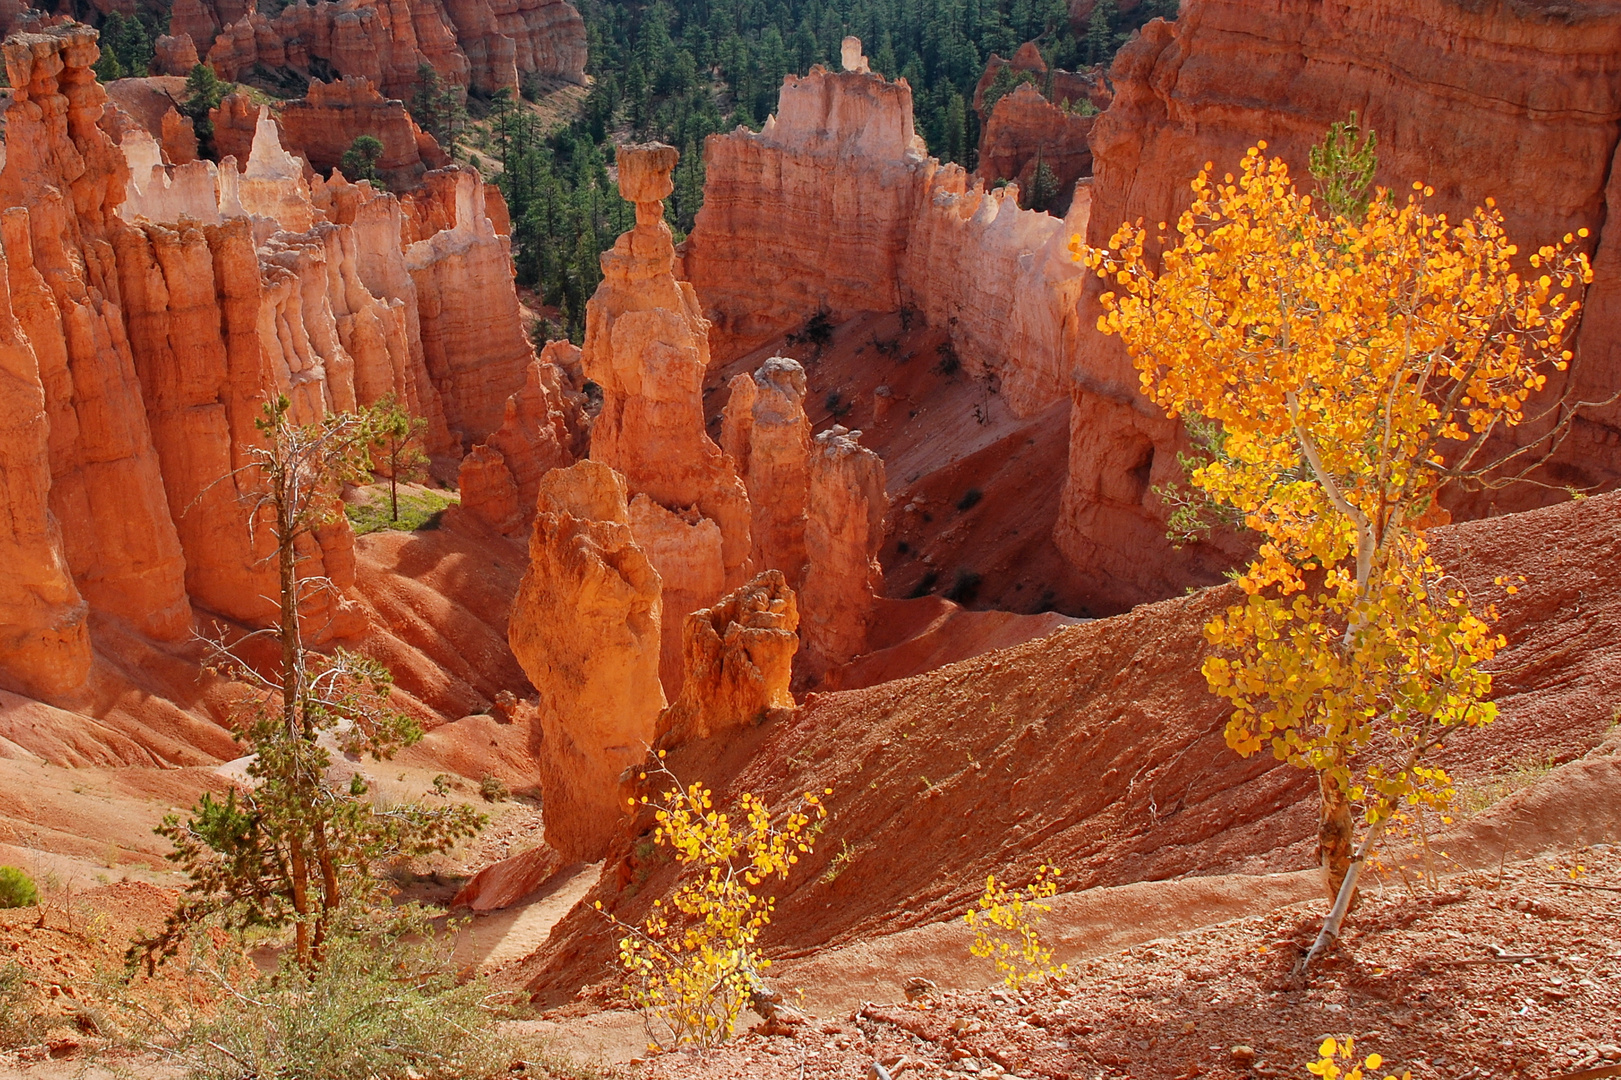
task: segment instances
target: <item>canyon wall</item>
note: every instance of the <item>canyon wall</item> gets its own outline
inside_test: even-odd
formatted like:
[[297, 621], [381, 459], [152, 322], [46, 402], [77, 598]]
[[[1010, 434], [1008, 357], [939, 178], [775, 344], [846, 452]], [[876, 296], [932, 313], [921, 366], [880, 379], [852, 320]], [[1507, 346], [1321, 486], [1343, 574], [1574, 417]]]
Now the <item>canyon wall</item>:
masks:
[[[1009, 61], [993, 53], [974, 91], [972, 104], [982, 123], [975, 175], [989, 186], [1000, 180], [1016, 181], [1028, 192], [1042, 163], [1052, 170], [1056, 193], [1045, 207], [1057, 216], [1066, 213], [1076, 180], [1091, 175], [1092, 163], [1089, 135], [1097, 113], [1107, 108], [1112, 97], [1101, 67], [1074, 72], [1048, 68], [1035, 42], [1025, 42]], [[1018, 84], [993, 100], [987, 94], [1010, 77]]]
[[[1457, 216], [1494, 197], [1523, 251], [1586, 226], [1596, 249], [1596, 275], [1577, 339], [1576, 392], [1585, 400], [1601, 400], [1621, 389], [1621, 236], [1606, 230], [1621, 199], [1613, 167], [1621, 133], [1621, 13], [1597, 6], [1555, 10], [1500, 0], [1465, 6], [1443, 0], [1342, 0], [1327, 4], [1296, 0], [1261, 6], [1250, 0], [1188, 0], [1176, 22], [1154, 21], [1120, 51], [1111, 72], [1116, 98], [1091, 131], [1095, 173], [1087, 242], [1102, 245], [1123, 220], [1172, 221], [1190, 202], [1189, 181], [1207, 160], [1228, 169], [1260, 138], [1304, 177], [1308, 148], [1352, 109], [1379, 134], [1377, 182], [1404, 193], [1417, 178], [1435, 187], [1434, 206]], [[1090, 331], [1100, 311], [1098, 282], [1087, 281], [1079, 319], [1088, 334], [1075, 354], [1069, 476], [1056, 538], [1069, 559], [1095, 576], [1097, 587], [1116, 606], [1175, 593], [1187, 584], [1213, 582], [1233, 555], [1202, 545], [1175, 551], [1163, 537], [1166, 514], [1152, 487], [1181, 477], [1174, 454], [1187, 446], [1179, 428], [1142, 401], [1135, 372], [1119, 343]], [[1621, 415], [1613, 406], [1579, 420], [1547, 479], [1557, 485], [1611, 485], [1621, 478]], [[1565, 498], [1563, 491], [1523, 487], [1455, 501], [1453, 513], [1474, 516]]]
[[[500, 427], [506, 398], [522, 390], [532, 356], [519, 325], [505, 244], [482, 209], [483, 184], [474, 173], [454, 171], [423, 194], [434, 206], [408, 215], [397, 198], [339, 180], [306, 182], [303, 163], [281, 149], [275, 124], [261, 110], [245, 171], [204, 161], [169, 164], [152, 133], [129, 121], [102, 127], [106, 97], [90, 69], [98, 55], [95, 32], [72, 24], [7, 40], [4, 55], [14, 91], [5, 118], [5, 159], [0, 171], [6, 302], [0, 304], [0, 423], [8, 434], [0, 458], [0, 486], [14, 512], [0, 540], [6, 571], [0, 577], [0, 683], [54, 701], [79, 702], [99, 650], [126, 648], [132, 633], [159, 642], [185, 642], [199, 617], [219, 616], [244, 626], [266, 625], [275, 616], [267, 531], [250, 529], [253, 478], [248, 455], [260, 437], [253, 424], [271, 395], [286, 395], [300, 424], [395, 395], [428, 423], [428, 445], [444, 453]], [[329, 578], [334, 588], [314, 591], [301, 611], [311, 642], [353, 638], [368, 627], [356, 598], [354, 538], [341, 516], [302, 551], [301, 573]], [[418, 282], [466, 310], [451, 320], [418, 303]], [[407, 245], [405, 223], [433, 218], [446, 226]], [[480, 380], [462, 374], [469, 364], [483, 367]]]
[[370, 81], [359, 75], [327, 83], [312, 81], [305, 97], [282, 104], [278, 115], [284, 146], [303, 155], [314, 169], [325, 174], [342, 165], [343, 157], [358, 136], [369, 135], [377, 138], [383, 147], [374, 165], [378, 178], [394, 191], [415, 186], [425, 171], [449, 166], [451, 161], [430, 134], [421, 130], [398, 99], [385, 99]]
[[188, 36], [222, 78], [234, 80], [256, 66], [293, 71], [308, 78], [329, 71], [343, 77], [364, 76], [390, 97], [408, 99], [422, 84], [417, 68], [427, 65], [443, 85], [488, 94], [505, 87], [516, 93], [527, 76], [583, 83], [586, 48], [584, 21], [568, 0], [368, 0], [330, 0], [290, 4], [272, 18], [236, 0], [176, 0], [170, 22], [170, 36]]
[[[1621, 14], [1595, 7], [1559, 13], [1502, 0], [1465, 7], [1442, 0], [1400, 6], [1391, 0], [1286, 1], [1264, 7], [1252, 0], [1187, 0], [1177, 21], [1152, 20], [1118, 55], [1108, 78], [1114, 92], [1105, 112], [1086, 121], [1095, 177], [1081, 182], [1065, 220], [1016, 209], [1013, 185], [997, 193], [928, 158], [910, 134], [910, 90], [856, 69], [787, 79], [777, 116], [757, 135], [742, 130], [708, 140], [706, 199], [684, 253], [684, 267], [715, 326], [712, 345], [722, 359], [735, 357], [823, 312], [831, 319], [910, 306], [944, 329], [970, 372], [986, 377], [1021, 417], [1070, 397], [1069, 463], [1055, 540], [1082, 577], [1093, 610], [1115, 610], [1218, 580], [1246, 551], [1232, 536], [1176, 549], [1164, 537], [1168, 509], [1153, 489], [1182, 478], [1177, 452], [1189, 449], [1184, 433], [1138, 394], [1136, 374], [1118, 343], [1096, 332], [1099, 287], [1068, 256], [1071, 235], [1102, 244], [1123, 220], [1172, 221], [1189, 202], [1188, 182], [1206, 161], [1231, 165], [1260, 138], [1305, 176], [1307, 149], [1353, 108], [1379, 133], [1379, 182], [1404, 191], [1417, 178], [1435, 186], [1434, 205], [1456, 215], [1495, 197], [1523, 250], [1586, 227], [1597, 270], [1579, 332], [1570, 386], [1578, 400], [1603, 401], [1621, 390], [1621, 240], [1604, 233], [1621, 186], [1613, 167], [1621, 138], [1621, 88], [1614, 59], [1621, 47]], [[1584, 412], [1536, 487], [1452, 497], [1453, 514], [1476, 517], [1564, 498], [1563, 487], [1603, 487], [1621, 481], [1621, 406]], [[1017, 88], [996, 109], [1052, 108]], [[989, 139], [985, 174], [1007, 172]], [[1546, 430], [1528, 424], [1513, 436], [1527, 442]]]
[[785, 80], [777, 113], [758, 134], [743, 130], [707, 139], [705, 200], [684, 250], [684, 267], [713, 325], [710, 342], [720, 360], [732, 359], [823, 312], [836, 322], [860, 312], [914, 307], [933, 325], [949, 329], [955, 349], [973, 373], [998, 380], [1009, 405], [1023, 417], [1062, 399], [1069, 352], [1081, 330], [1074, 314], [1082, 272], [1068, 257], [1067, 237], [1085, 226], [1086, 200], [1076, 199], [1069, 221], [1018, 208], [1016, 186], [988, 193], [958, 168], [932, 160], [913, 130], [910, 87], [867, 72], [857, 43], [854, 70], [813, 72]]

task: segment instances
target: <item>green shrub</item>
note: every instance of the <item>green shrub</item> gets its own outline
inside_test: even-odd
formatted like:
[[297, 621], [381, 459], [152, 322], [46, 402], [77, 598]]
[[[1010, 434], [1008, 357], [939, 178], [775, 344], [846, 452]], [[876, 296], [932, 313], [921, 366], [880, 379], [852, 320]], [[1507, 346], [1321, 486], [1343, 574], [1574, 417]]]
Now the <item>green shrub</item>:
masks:
[[482, 778], [480, 784], [480, 794], [485, 801], [494, 802], [505, 801], [510, 795], [509, 789], [501, 779], [493, 775], [486, 774]]
[[38, 890], [33, 880], [19, 868], [8, 866], [0, 866], [0, 909], [33, 906], [39, 902]]
[[451, 959], [449, 937], [435, 939], [424, 916], [406, 916], [384, 928], [334, 935], [319, 966], [307, 973], [299, 969], [289, 950], [279, 971], [262, 975], [247, 962], [210, 958], [219, 978], [235, 992], [224, 994], [211, 1014], [199, 1013], [183, 1031], [176, 1049], [195, 1080], [240, 1080], [247, 1077], [296, 1077], [300, 1080], [408, 1080], [476, 1080], [507, 1075], [510, 1064], [522, 1056], [492, 1030], [500, 1012], [490, 1009], [490, 989], [477, 980], [458, 985]]

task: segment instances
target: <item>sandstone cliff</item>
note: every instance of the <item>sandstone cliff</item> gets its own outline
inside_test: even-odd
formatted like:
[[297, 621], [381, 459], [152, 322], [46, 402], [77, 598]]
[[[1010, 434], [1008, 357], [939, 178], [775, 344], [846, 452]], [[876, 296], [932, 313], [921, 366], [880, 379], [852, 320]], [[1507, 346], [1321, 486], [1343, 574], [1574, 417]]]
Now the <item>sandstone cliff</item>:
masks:
[[1048, 100], [1031, 84], [1023, 84], [998, 99], [982, 125], [976, 176], [989, 185], [1001, 180], [1016, 181], [1027, 194], [1037, 182], [1042, 166], [1051, 171], [1053, 193], [1045, 206], [1035, 207], [1061, 214], [1066, 211], [1077, 180], [1092, 175], [1092, 156], [1088, 140], [1096, 116], [1073, 111]]
[[380, 141], [383, 149], [375, 164], [377, 175], [392, 191], [415, 186], [425, 171], [450, 166], [450, 160], [430, 135], [419, 128], [399, 99], [385, 99], [364, 76], [351, 76], [330, 83], [312, 82], [305, 98], [285, 102], [278, 114], [284, 145], [302, 155], [316, 171], [326, 173], [341, 166], [343, 157], [359, 135], [371, 135]]
[[[1113, 96], [1099, 67], [1077, 72], [1049, 69], [1034, 42], [1025, 42], [1009, 61], [993, 53], [974, 91], [973, 106], [981, 121], [976, 176], [988, 185], [1001, 180], [1017, 181], [1028, 197], [1040, 163], [1052, 170], [1057, 192], [1045, 208], [1057, 215], [1065, 214], [1077, 179], [1091, 175], [1092, 163], [1089, 135], [1097, 113], [1107, 108]], [[1012, 90], [991, 101], [987, 93], [1007, 78], [1019, 80]]]
[[601, 462], [587, 461], [550, 473], [541, 481], [528, 565], [508, 626], [511, 648], [540, 695], [541, 787], [546, 809], [546, 842], [569, 860], [601, 858], [625, 815], [619, 792], [619, 773], [642, 760], [655, 735], [655, 724], [666, 702], [659, 680], [661, 597], [660, 576], [632, 536], [625, 479]]
[[120, 290], [111, 239], [120, 226], [114, 209], [123, 198], [128, 171], [121, 153], [97, 124], [107, 97], [89, 69], [99, 54], [93, 29], [71, 24], [8, 39], [3, 47], [13, 97], [6, 113], [6, 155], [0, 183], [13, 308], [38, 357], [50, 435], [51, 507], [61, 526], [69, 567], [83, 597], [95, 608], [123, 618], [148, 635], [177, 641], [190, 630], [182, 553], [169, 510], [120, 307]]
[[987, 193], [957, 168], [930, 159], [913, 130], [910, 87], [860, 70], [832, 73], [817, 69], [784, 82], [777, 116], [756, 134], [741, 130], [706, 142], [706, 196], [684, 253], [684, 266], [713, 324], [712, 345], [722, 361], [741, 355], [821, 312], [836, 321], [860, 312], [918, 308], [932, 324], [947, 328], [962, 359], [977, 374], [999, 380], [1010, 405], [1023, 417], [1061, 400], [1073, 340], [1075, 299], [1082, 274], [1067, 256], [1067, 237], [1084, 219], [1084, 200], [1077, 201], [1069, 227], [1051, 215], [1022, 210], [1002, 193]]
[[273, 18], [235, 0], [177, 0], [170, 20], [170, 35], [188, 35], [221, 77], [234, 80], [253, 67], [288, 69], [307, 78], [320, 69], [366, 78], [390, 97], [408, 98], [420, 84], [418, 66], [428, 64], [442, 83], [487, 94], [504, 87], [517, 91], [526, 75], [583, 83], [586, 49], [584, 22], [568, 0], [394, 0], [320, 0], [311, 4], [289, 4]]
[[800, 599], [804, 614], [805, 669], [812, 679], [866, 651], [868, 623], [875, 599], [882, 594], [882, 569], [876, 557], [884, 539], [884, 519], [888, 507], [882, 458], [858, 443], [860, 434], [836, 425], [816, 435], [810, 463], [806, 541], [808, 567]]
[[731, 381], [731, 394], [724, 413], [723, 445], [736, 463], [745, 482], [751, 505], [752, 556], [755, 567], [780, 569], [791, 588], [803, 588], [806, 560], [806, 532], [811, 425], [805, 413], [806, 376], [801, 364], [789, 358], [772, 357], [753, 374], [740, 374]]
[[570, 368], [578, 369], [580, 350], [566, 341], [554, 341], [529, 365], [524, 386], [507, 399], [502, 425], [463, 460], [458, 484], [462, 506], [504, 533], [517, 533], [528, 526], [535, 512], [536, 499], [542, 477], [553, 469], [568, 467], [585, 454], [589, 427], [584, 395], [573, 384]]
[[603, 389], [603, 406], [592, 427], [590, 456], [621, 472], [635, 498], [631, 507], [632, 530], [663, 578], [668, 618], [664, 631], [664, 674], [667, 691], [676, 694], [682, 677], [680, 620], [689, 612], [712, 604], [726, 589], [741, 584], [748, 570], [750, 548], [748, 496], [731, 460], [706, 433], [701, 390], [709, 361], [708, 328], [691, 285], [675, 278], [672, 235], [663, 217], [662, 199], [672, 191], [670, 175], [678, 155], [673, 148], [656, 144], [618, 148], [619, 189], [636, 206], [637, 224], [600, 257], [604, 278], [587, 305], [587, 326], [581, 358], [585, 374]]
[[[0, 680], [63, 701], [85, 685], [90, 644], [137, 648], [130, 635], [179, 642], [192, 629], [194, 609], [252, 627], [273, 619], [264, 532], [248, 529], [246, 451], [259, 438], [252, 424], [269, 395], [286, 394], [300, 423], [395, 395], [429, 423], [429, 448], [456, 451], [466, 430], [447, 425], [444, 393], [457, 394], [455, 418], [496, 429], [506, 397], [521, 390], [531, 354], [519, 325], [504, 243], [482, 211], [483, 185], [472, 174], [451, 173], [439, 188], [451, 197], [444, 228], [407, 245], [399, 199], [342, 181], [308, 183], [302, 162], [283, 151], [274, 122], [261, 109], [245, 171], [201, 161], [172, 164], [154, 137], [121, 111], [111, 124], [90, 67], [98, 56], [93, 31], [70, 25], [6, 42], [6, 60], [14, 86], [0, 180], [7, 292], [18, 334], [0, 317], [8, 375], [3, 410], [9, 437], [0, 478], [18, 513], [4, 542], [17, 574], [0, 579], [8, 597]], [[309, 640], [318, 643], [365, 633], [367, 619], [352, 594], [356, 561], [353, 538], [342, 519], [315, 537], [300, 572], [328, 577], [336, 588], [314, 594], [305, 611]], [[457, 322], [419, 310], [417, 279], [453, 302], [475, 287], [482, 302]], [[458, 363], [485, 364], [485, 380], [458, 380]], [[94, 636], [84, 639], [86, 603]]]

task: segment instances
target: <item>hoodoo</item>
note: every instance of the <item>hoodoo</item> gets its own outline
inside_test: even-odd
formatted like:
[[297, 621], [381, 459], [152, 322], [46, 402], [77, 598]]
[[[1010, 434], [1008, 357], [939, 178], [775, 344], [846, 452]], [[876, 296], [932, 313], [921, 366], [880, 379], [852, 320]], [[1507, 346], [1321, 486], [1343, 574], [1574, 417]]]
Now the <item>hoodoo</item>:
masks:
[[616, 154], [621, 195], [636, 206], [636, 225], [600, 257], [604, 278], [587, 305], [587, 327], [581, 356], [585, 374], [602, 388], [603, 405], [591, 431], [590, 456], [622, 473], [631, 495], [632, 530], [665, 581], [665, 602], [673, 617], [665, 628], [663, 673], [668, 693], [679, 693], [681, 678], [681, 621], [687, 613], [712, 604], [727, 588], [742, 584], [749, 566], [749, 498], [732, 461], [705, 431], [702, 390], [709, 361], [708, 328], [691, 285], [675, 278], [673, 237], [664, 219], [662, 200], [673, 191], [671, 177], [678, 155], [672, 147], [656, 145], [621, 145]]
[[601, 858], [625, 815], [619, 796], [619, 773], [644, 758], [666, 700], [658, 678], [662, 611], [660, 576], [632, 535], [625, 480], [603, 462], [585, 461], [550, 473], [541, 481], [529, 550], [530, 564], [513, 606], [509, 634], [512, 650], [540, 695], [541, 789], [546, 810], [545, 841], [569, 860]]

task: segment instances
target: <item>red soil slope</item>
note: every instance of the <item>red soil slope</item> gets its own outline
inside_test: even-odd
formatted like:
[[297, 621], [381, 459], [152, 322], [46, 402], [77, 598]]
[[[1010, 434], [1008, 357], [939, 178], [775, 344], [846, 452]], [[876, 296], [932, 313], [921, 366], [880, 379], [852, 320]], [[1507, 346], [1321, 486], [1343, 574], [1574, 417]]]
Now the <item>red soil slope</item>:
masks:
[[[1310, 864], [1313, 812], [1309, 778], [1266, 757], [1239, 760], [1222, 742], [1224, 711], [1197, 674], [1204, 647], [1198, 628], [1237, 594], [1228, 586], [1142, 607], [1116, 618], [1063, 628], [1042, 639], [901, 681], [852, 692], [819, 696], [727, 745], [690, 745], [671, 755], [671, 765], [682, 778], [704, 777], [726, 802], [749, 790], [781, 805], [803, 791], [832, 787], [830, 824], [816, 851], [782, 890], [768, 944], [783, 955], [940, 919], [961, 911], [989, 872], [1027, 879], [1041, 861], [1063, 866], [1068, 889], [1199, 874], [1297, 869]], [[1571, 760], [1598, 744], [1612, 724], [1621, 689], [1621, 500], [1619, 494], [1451, 528], [1440, 536], [1440, 553], [1477, 597], [1487, 598], [1497, 574], [1525, 574], [1520, 594], [1498, 600], [1509, 647], [1497, 660], [1500, 720], [1452, 748], [1445, 763], [1465, 781], [1532, 756]], [[600, 917], [583, 907], [569, 916], [526, 966], [539, 1001], [558, 1003], [608, 973], [611, 950]], [[618, 843], [592, 896], [633, 922], [670, 883], [671, 869], [629, 834]], [[821, 878], [845, 844], [854, 856], [830, 884]]]

